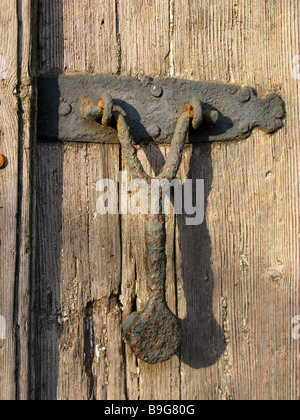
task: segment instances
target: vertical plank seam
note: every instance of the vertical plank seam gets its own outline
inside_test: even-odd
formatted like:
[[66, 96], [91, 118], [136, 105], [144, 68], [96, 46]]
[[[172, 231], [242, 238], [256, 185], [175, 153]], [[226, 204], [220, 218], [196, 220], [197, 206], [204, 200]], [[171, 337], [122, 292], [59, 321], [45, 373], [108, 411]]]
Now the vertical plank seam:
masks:
[[[122, 292], [123, 270], [123, 223], [122, 214], [119, 214], [119, 224], [120, 246], [120, 271], [119, 276], [120, 280], [119, 285], [119, 289], [117, 301], [120, 309], [121, 315], [121, 322], [122, 320], [122, 314], [123, 314], [121, 298]], [[124, 365], [124, 388], [125, 400], [128, 401], [129, 399], [127, 385], [127, 368], [126, 347], [125, 343], [122, 337], [122, 353]], [[122, 155], [121, 146], [119, 146], [119, 172], [122, 171]], [[119, 200], [121, 199], [119, 190]], [[120, 189], [120, 182], [119, 187]], [[119, 207], [120, 209], [120, 204]]]
[[119, 20], [120, 22], [119, 15], [119, 0], [115, 0], [115, 5], [116, 25], [116, 33], [117, 53], [117, 75], [119, 75], [121, 74], [122, 66], [122, 46], [121, 42], [120, 25]]
[[[300, 370], [300, 356], [299, 352], [300, 346], [300, 341], [296, 342], [296, 361], [295, 384], [295, 399], [298, 400], [300, 399], [300, 381], [298, 377]], [[299, 264], [300, 259], [299, 258], [299, 241], [298, 244], [295, 255], [296, 259], [295, 267], [297, 283], [296, 284], [296, 291], [298, 299], [296, 299], [297, 304], [296, 315], [300, 314], [300, 308], [299, 289], [300, 291], [299, 283], [300, 279]], [[296, 174], [299, 186], [300, 163], [299, 142], [296, 151], [296, 156], [295, 163], [298, 170]], [[296, 201], [296, 213], [298, 216], [296, 224], [297, 228], [297, 231], [299, 231], [299, 218], [300, 190], [298, 186], [298, 198]], [[298, 80], [297, 101], [296, 101], [298, 112], [298, 118], [299, 120], [300, 100], [300, 80]], [[295, 16], [300, 16], [300, 10], [299, 3], [297, 0], [294, 2], [295, 6]], [[300, 37], [299, 31], [296, 31], [296, 45], [298, 45], [298, 49], [297, 53], [299, 54]], [[297, 134], [299, 137], [299, 123], [297, 126]], [[291, 12], [293, 8], [291, 5]]]
[[[29, 168], [27, 183], [33, 182], [32, 170], [33, 166], [33, 158], [30, 152], [32, 140], [35, 132], [36, 104], [36, 93], [33, 78], [33, 67], [35, 63], [32, 52], [35, 47], [34, 28], [35, 21], [32, 17], [37, 9], [31, 0], [24, 2], [17, 0], [15, 4], [17, 20], [17, 82], [16, 89], [18, 125], [17, 180], [16, 249], [14, 293], [13, 326], [15, 345], [15, 400], [30, 398], [33, 378], [31, 370], [33, 364], [32, 355], [33, 350], [31, 341], [33, 328], [31, 324], [34, 320], [34, 316], [31, 312], [34, 286], [30, 281], [33, 276], [34, 270], [33, 263], [34, 259], [33, 254], [34, 234], [32, 229], [34, 216], [32, 212], [23, 214], [24, 206], [24, 201], [27, 197], [25, 192], [28, 187], [24, 181], [27, 171], [25, 159], [25, 151], [29, 150], [28, 162]], [[23, 271], [22, 262], [25, 251], [24, 247], [26, 232], [26, 219], [28, 223], [30, 235], [29, 239], [30, 243], [29, 248], [31, 255], [26, 265], [28, 270]], [[26, 309], [27, 316], [24, 324], [28, 321], [28, 337], [26, 331], [21, 331], [24, 314], [22, 312], [22, 304]], [[29, 302], [22, 302], [22, 288], [25, 283], [28, 288]], [[29, 33], [29, 39], [28, 52], [24, 51], [24, 40]], [[28, 119], [29, 128], [27, 137], [24, 116], [25, 112]], [[33, 204], [32, 187], [29, 185], [30, 203]], [[24, 17], [24, 13], [28, 13], [28, 22]], [[29, 95], [29, 108], [25, 105]], [[22, 333], [28, 339], [22, 340]], [[26, 383], [20, 382], [26, 377]], [[27, 94], [27, 88], [32, 88], [29, 92]], [[24, 28], [24, 21], [28, 26]], [[21, 365], [24, 360], [24, 367]]]
[[[88, 276], [89, 281], [90, 293], [89, 301], [86, 302], [85, 309], [84, 325], [86, 328], [86, 332], [85, 330], [83, 335], [88, 334], [88, 339], [86, 340], [85, 335], [84, 338], [84, 361], [85, 369], [87, 377], [88, 385], [88, 400], [96, 400], [96, 391], [95, 387], [96, 385], [94, 376], [93, 371], [93, 363], [95, 343], [94, 326], [93, 318], [94, 308], [94, 303], [93, 299], [91, 295], [91, 287], [92, 283], [91, 274], [90, 263], [91, 265], [90, 256], [90, 228], [91, 224], [90, 215], [90, 204], [89, 173], [88, 169], [89, 167], [89, 163], [88, 144], [86, 144], [85, 149], [85, 153], [86, 169], [85, 174], [86, 180], [87, 202], [87, 222], [87, 234]], [[86, 347], [85, 345], [86, 341], [88, 342], [88, 350], [86, 353]]]
[[[29, 223], [30, 247], [31, 253], [29, 262], [28, 279], [29, 302], [28, 305], [28, 321], [29, 325], [28, 342], [28, 373], [27, 371], [28, 382], [27, 391], [28, 399], [32, 399], [35, 392], [35, 372], [34, 368], [35, 364], [35, 345], [34, 347], [35, 333], [34, 329], [36, 317], [35, 306], [35, 282], [30, 279], [36, 279], [35, 272], [36, 242], [36, 228], [35, 222], [36, 210], [35, 189], [36, 185], [35, 158], [34, 153], [30, 153], [28, 161], [30, 166], [29, 171], [29, 183], [30, 205], [31, 209], [29, 217]], [[37, 55], [38, 15], [38, 4], [29, 0], [29, 11], [30, 15], [29, 24], [30, 37], [29, 38], [31, 51], [28, 57], [28, 68], [29, 82], [32, 88], [30, 101], [29, 114], [30, 125], [29, 130], [29, 143], [30, 151], [34, 149], [37, 134], [36, 130], [37, 124], [37, 101], [36, 78]]]
[[[175, 0], [169, 0], [169, 72], [171, 77], [175, 77], [174, 44], [175, 10]], [[177, 242], [176, 238], [177, 226], [178, 219], [175, 213], [174, 216], [174, 252], [174, 278], [175, 286], [174, 284], [175, 294], [176, 315], [179, 319], [179, 298], [178, 287], [177, 264]], [[178, 357], [179, 359], [178, 369], [179, 371], [179, 400], [183, 399], [182, 398], [182, 373], [181, 375], [182, 367], [182, 354], [180, 349]]]
[[30, 229], [31, 253], [29, 277], [31, 279], [29, 293], [30, 304], [29, 309], [30, 310], [29, 345], [28, 355], [29, 359], [28, 371], [29, 379], [29, 393], [28, 395], [30, 400], [36, 400], [38, 395], [39, 387], [37, 383], [38, 359], [41, 355], [37, 355], [37, 320], [38, 316], [37, 311], [37, 301], [36, 297], [38, 273], [37, 262], [38, 239], [37, 230], [37, 202], [38, 158], [39, 158], [37, 146], [37, 112], [38, 108], [37, 103], [38, 94], [37, 89], [37, 82], [36, 78], [37, 74], [39, 57], [38, 56], [39, 32], [40, 2], [33, 2], [30, 7], [31, 19], [31, 39], [33, 51], [34, 51], [31, 64], [32, 78], [34, 78], [34, 86], [33, 86], [31, 107], [33, 127], [31, 127], [32, 145], [35, 151], [31, 155], [29, 160], [31, 168], [31, 203], [33, 210], [30, 216]]
[[[119, 0], [115, 0], [115, 7], [116, 29], [117, 57], [117, 75], [120, 75], [122, 71], [122, 46], [120, 28], [119, 5]], [[123, 267], [123, 230], [123, 221], [122, 216], [123, 215], [119, 214], [120, 243], [120, 275], [119, 290], [117, 298], [118, 306], [120, 310], [121, 314], [121, 323], [122, 321], [122, 303], [120, 297], [122, 293]], [[125, 343], [122, 337], [122, 352], [124, 367], [124, 392], [125, 400], [129, 400], [127, 384], [127, 363]], [[119, 151], [119, 171], [122, 171], [122, 151], [120, 146]], [[119, 197], [120, 200], [120, 194]]]
[[174, 20], [175, 4], [175, 0], [169, 0], [169, 72], [171, 77], [175, 76], [174, 55], [173, 43], [174, 39]]
[[16, 89], [18, 125], [18, 171], [17, 175], [18, 179], [17, 208], [16, 222], [17, 226], [16, 233], [16, 258], [15, 262], [16, 266], [15, 271], [14, 298], [14, 304], [13, 317], [14, 327], [13, 327], [15, 343], [15, 396], [16, 400], [20, 400], [20, 359], [21, 357], [19, 315], [19, 293], [20, 275], [21, 253], [21, 244], [22, 240], [21, 236], [22, 224], [22, 209], [23, 187], [23, 181], [22, 177], [23, 169], [23, 150], [22, 146], [23, 140], [23, 129], [24, 125], [23, 116], [23, 109], [21, 96], [22, 74], [23, 46], [22, 45], [23, 39], [22, 0], [17, 0], [15, 5], [16, 9], [18, 30], [17, 31], [17, 85]]
[[[37, 173], [35, 165], [36, 160], [33, 152], [29, 159], [31, 175], [30, 176], [31, 189], [30, 196], [31, 204], [33, 211], [31, 211], [29, 223], [30, 229], [30, 243], [31, 255], [29, 271], [29, 297], [30, 301], [29, 306], [29, 324], [28, 363], [28, 382], [29, 388], [28, 393], [29, 399], [33, 399], [33, 395], [35, 394], [35, 365], [36, 361], [35, 356], [36, 353], [35, 348], [36, 330], [35, 332], [36, 320], [36, 304], [35, 300], [36, 282], [36, 255], [37, 250], [36, 237], [36, 178]], [[33, 87], [31, 109], [33, 125], [30, 130], [30, 135], [32, 139], [36, 138], [37, 116], [37, 96], [36, 83]], [[32, 142], [32, 148], [36, 144], [34, 139]], [[37, 22], [37, 19], [33, 20]], [[32, 26], [33, 28], [34, 22]]]
[[[178, 286], [177, 265], [177, 229], [178, 218], [176, 214], [176, 212], [174, 212], [174, 242], [173, 246], [174, 250], [173, 252], [174, 264], [174, 278], [175, 286], [174, 284], [175, 294], [175, 303], [176, 315], [178, 319], [179, 317], [179, 301]], [[181, 348], [180, 348], [178, 356], [179, 360], [179, 399], [181, 402], [182, 398], [182, 379], [181, 375], [182, 357], [182, 353]]]

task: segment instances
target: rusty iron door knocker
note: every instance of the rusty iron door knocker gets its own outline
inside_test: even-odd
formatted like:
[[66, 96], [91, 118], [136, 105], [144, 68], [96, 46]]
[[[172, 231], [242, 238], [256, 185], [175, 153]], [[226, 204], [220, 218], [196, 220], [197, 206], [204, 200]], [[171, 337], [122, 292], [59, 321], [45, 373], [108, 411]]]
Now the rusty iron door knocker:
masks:
[[[160, 363], [168, 360], [177, 353], [182, 341], [182, 333], [180, 323], [177, 317], [172, 313], [167, 304], [165, 294], [166, 270], [166, 234], [165, 217], [163, 213], [162, 192], [156, 197], [158, 210], [157, 214], [152, 214], [150, 207], [146, 217], [145, 228], [147, 285], [149, 296], [149, 300], [144, 310], [140, 313], [134, 312], [125, 319], [123, 325], [125, 338], [136, 357], [150, 364]], [[152, 178], [145, 171], [137, 156], [137, 152], [130, 134], [130, 129], [124, 116], [118, 111], [114, 111], [112, 98], [106, 94], [102, 98], [97, 107], [89, 100], [83, 97], [80, 106], [83, 117], [95, 120], [101, 120], [104, 126], [110, 125], [114, 117], [117, 122], [118, 137], [133, 177], [147, 182], [149, 195]], [[157, 179], [171, 181], [175, 179], [181, 163], [184, 145], [191, 124], [195, 131], [200, 127], [204, 119], [204, 115], [200, 100], [193, 98], [178, 120], [168, 156], [161, 172]], [[217, 112], [213, 111], [210, 120], [217, 121]]]

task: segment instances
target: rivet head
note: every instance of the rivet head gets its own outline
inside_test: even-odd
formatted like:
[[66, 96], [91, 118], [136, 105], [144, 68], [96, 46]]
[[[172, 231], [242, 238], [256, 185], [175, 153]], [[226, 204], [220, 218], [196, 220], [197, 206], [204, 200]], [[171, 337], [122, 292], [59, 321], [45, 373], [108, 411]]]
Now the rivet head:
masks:
[[243, 88], [245, 89], [240, 89], [237, 94], [237, 98], [240, 103], [245, 103], [249, 101], [251, 97], [251, 93], [249, 88]]
[[69, 115], [72, 111], [72, 108], [70, 104], [66, 103], [61, 103], [61, 105], [59, 107], [58, 112], [60, 116], [65, 116]]
[[160, 98], [161, 97], [163, 93], [163, 89], [162, 88], [157, 86], [153, 86], [151, 90], [151, 94], [156, 98]]
[[153, 78], [149, 77], [150, 76], [146, 76], [142, 79], [141, 83], [143, 87], [146, 87], [153, 82]]
[[239, 133], [240, 135], [244, 135], [248, 133], [249, 133], [250, 129], [250, 128], [249, 124], [245, 123], [240, 123], [239, 128]]
[[159, 137], [159, 136], [161, 132], [161, 129], [156, 125], [154, 124], [152, 125], [148, 127], [147, 126], [147, 131], [150, 137], [155, 138]]
[[0, 155], [0, 168], [3, 168], [5, 164], [5, 160], [4, 156]]

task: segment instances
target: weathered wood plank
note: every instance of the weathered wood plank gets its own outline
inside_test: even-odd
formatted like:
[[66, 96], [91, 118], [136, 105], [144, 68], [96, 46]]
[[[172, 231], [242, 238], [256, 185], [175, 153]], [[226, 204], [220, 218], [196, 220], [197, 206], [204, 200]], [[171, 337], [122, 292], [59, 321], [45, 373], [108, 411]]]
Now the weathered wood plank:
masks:
[[[53, 320], [54, 330], [44, 342], [41, 358], [38, 364], [55, 365], [55, 378], [49, 390], [45, 389], [41, 395], [43, 399], [50, 398], [67, 399], [71, 398], [80, 399], [125, 399], [125, 374], [124, 370], [120, 304], [118, 300], [121, 279], [120, 266], [120, 232], [118, 216], [102, 216], [97, 213], [96, 206], [98, 194], [96, 189], [97, 181], [104, 178], [118, 179], [119, 165], [119, 146], [107, 148], [80, 146], [76, 148], [69, 146], [60, 151], [62, 162], [58, 162], [58, 174], [61, 170], [63, 178], [51, 180], [51, 161], [52, 151], [46, 147], [40, 150], [42, 167], [48, 159], [50, 161], [48, 181], [54, 185], [58, 182], [59, 194], [63, 194], [65, 198], [52, 209], [58, 213], [56, 219], [60, 221], [60, 226], [55, 226], [56, 232], [62, 230], [60, 242], [52, 246], [59, 254], [50, 254], [52, 260], [58, 258], [60, 266], [48, 286], [55, 282], [59, 285], [59, 291], [56, 295], [57, 304], [56, 311], [61, 312], [61, 326], [58, 331]], [[50, 4], [40, 0], [40, 71], [44, 72], [117, 73], [119, 64], [118, 51], [117, 22], [115, 10], [115, 2], [104, 0], [85, 1], [79, 5], [74, 1], [63, 0]], [[54, 364], [48, 348], [55, 335]], [[48, 372], [41, 372], [40, 381], [44, 382], [47, 378]], [[47, 292], [44, 287], [41, 291], [41, 299], [45, 299]], [[47, 236], [49, 232], [45, 231], [40, 237], [42, 242]], [[47, 193], [43, 184], [42, 196]], [[40, 326], [39, 335], [44, 334]], [[59, 250], [63, 250], [62, 257]]]
[[[114, 214], [100, 215], [97, 211], [97, 201], [101, 194], [96, 188], [98, 181], [110, 179], [118, 186], [119, 176], [119, 145], [114, 145], [103, 149], [100, 145], [96, 145], [91, 148], [87, 145], [87, 160], [86, 164], [88, 177], [89, 195], [88, 207], [89, 215], [89, 253], [90, 299], [95, 302], [95, 312], [94, 319], [104, 326], [100, 329], [95, 327], [95, 352], [93, 366], [93, 370], [95, 378], [95, 397], [100, 400], [103, 390], [103, 383], [98, 378], [99, 369], [105, 367], [106, 399], [125, 399], [125, 364], [123, 350], [121, 319], [121, 304], [119, 298], [119, 293], [121, 286], [121, 255], [120, 222], [118, 212]], [[99, 355], [105, 359], [105, 365], [99, 363]]]
[[20, 180], [19, 193], [21, 200], [19, 231], [18, 301], [17, 312], [18, 316], [19, 348], [18, 399], [27, 400], [31, 395], [32, 380], [31, 375], [31, 352], [32, 348], [31, 341], [34, 337], [34, 317], [33, 313], [34, 303], [34, 269], [35, 245], [35, 177], [36, 137], [35, 133], [36, 129], [35, 119], [36, 115], [36, 93], [35, 78], [36, 74], [37, 26], [37, 2], [30, 0], [25, 0], [19, 4], [18, 14], [20, 31], [19, 50], [19, 62], [20, 82], [19, 107], [21, 111], [21, 120], [19, 138], [23, 140], [19, 144], [19, 176]]
[[[10, 2], [9, 6], [4, 3], [1, 18], [1, 67], [1, 129], [4, 140], [4, 149], [7, 148], [7, 153], [2, 152], [6, 158], [6, 165], [1, 176], [4, 183], [1, 187], [1, 193], [6, 204], [0, 207], [4, 210], [9, 204], [9, 211], [3, 219], [9, 228], [9, 235], [3, 234], [4, 253], [2, 257], [4, 261], [9, 260], [3, 264], [6, 273], [5, 288], [11, 296], [6, 301], [6, 311], [10, 312], [6, 321], [7, 330], [4, 335], [11, 344], [11, 353], [7, 352], [8, 361], [3, 362], [6, 366], [6, 374], [10, 373], [10, 378], [3, 379], [1, 390], [4, 399], [28, 399], [30, 394], [30, 356], [31, 310], [30, 312], [32, 282], [30, 281], [33, 250], [31, 223], [34, 218], [32, 208], [32, 168], [31, 164], [33, 145], [35, 94], [33, 80], [35, 68], [35, 59], [36, 45], [34, 41], [36, 32], [36, 20], [37, 14], [36, 5], [30, 0], [26, 0], [21, 3], [16, 1]], [[5, 250], [7, 245], [10, 250], [7, 255]], [[0, 295], [7, 296], [2, 290]]]
[[[40, 359], [38, 363], [41, 398], [49, 399], [125, 399], [125, 382], [122, 352], [121, 314], [117, 297], [120, 286], [120, 248], [119, 219], [118, 215], [101, 216], [97, 212], [97, 181], [103, 179], [118, 180], [119, 157], [117, 153], [119, 146], [102, 149], [98, 144], [91, 148], [83, 145], [55, 146], [40, 146], [39, 180], [38, 191], [39, 273], [40, 286], [39, 299], [39, 323]], [[41, 371], [42, 365], [47, 371]]]
[[15, 399], [17, 387], [15, 371], [17, 367], [16, 354], [16, 334], [14, 313], [15, 303], [16, 264], [17, 248], [16, 240], [17, 236], [18, 190], [18, 146], [19, 142], [18, 131], [18, 99], [16, 93], [18, 82], [18, 21], [16, 1], [4, 0], [0, 12], [0, 61], [1, 65], [0, 96], [0, 107], [1, 153], [6, 159], [6, 166], [0, 171], [0, 202], [1, 220], [0, 233], [1, 237], [0, 293], [0, 315], [3, 321], [0, 342], [0, 399], [5, 400]]
[[43, 0], [39, 0], [40, 15], [39, 24], [39, 58], [39, 69], [44, 72], [91, 73], [103, 74], [117, 73], [119, 66], [117, 23], [115, 1], [107, 0], [82, 0], [78, 3], [71, 0], [55, 0], [50, 2]]
[[63, 7], [63, 0], [56, 0], [49, 2], [38, 0], [39, 15], [38, 30], [39, 35], [38, 39], [39, 51], [38, 49], [39, 65], [39, 71], [58, 72], [62, 72], [64, 68], [64, 30]]
[[[299, 81], [292, 78], [292, 58], [299, 55], [299, 2], [269, 1], [191, 1], [174, 0], [173, 64], [176, 75], [200, 80], [236, 83], [255, 87], [261, 96], [273, 91], [278, 92], [286, 101], [287, 115], [285, 129], [271, 137], [257, 131], [245, 142], [212, 145], [210, 158], [204, 166], [211, 169], [211, 188], [208, 198], [206, 217], [211, 253], [211, 277], [208, 282], [214, 282], [213, 313], [224, 334], [226, 349], [218, 364], [218, 370], [214, 367], [195, 371], [188, 361], [182, 367], [182, 398], [267, 399], [296, 399], [299, 395], [299, 345], [291, 338], [291, 320], [299, 311], [299, 252], [297, 234], [299, 227], [298, 175], [299, 137]], [[180, 313], [184, 314], [190, 303], [179, 300]], [[178, 282], [184, 287], [185, 278]], [[186, 232], [186, 242], [191, 240]]]
[[126, 75], [143, 76], [147, 75], [156, 76], [167, 76], [169, 73], [169, 5], [169, 0], [154, 0], [150, 2], [146, 0], [133, 1], [127, 0], [117, 0], [118, 33], [120, 42], [120, 69], [122, 74]]
[[37, 162], [37, 262], [36, 274], [37, 278], [36, 295], [36, 335], [35, 370], [35, 398], [52, 400], [57, 398], [59, 359], [59, 338], [62, 321], [62, 314], [59, 318], [61, 304], [60, 300], [61, 250], [62, 220], [63, 162], [63, 145], [54, 145], [45, 151], [39, 146]]

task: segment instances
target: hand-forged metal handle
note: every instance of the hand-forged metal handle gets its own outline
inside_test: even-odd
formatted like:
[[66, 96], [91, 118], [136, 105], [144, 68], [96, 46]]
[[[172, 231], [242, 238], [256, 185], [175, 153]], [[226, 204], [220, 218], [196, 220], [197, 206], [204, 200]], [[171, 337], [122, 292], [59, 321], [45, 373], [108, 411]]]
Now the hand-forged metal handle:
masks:
[[[140, 313], [133, 313], [126, 318], [123, 324], [125, 338], [136, 357], [150, 364], [165, 362], [175, 355], [181, 345], [182, 337], [181, 327], [178, 318], [172, 313], [167, 304], [165, 296], [166, 268], [166, 237], [165, 216], [162, 209], [162, 196], [160, 192], [160, 196], [156, 198], [159, 210], [158, 214], [151, 214], [150, 208], [146, 220], [145, 232], [146, 250], [146, 262], [147, 284], [149, 295], [149, 300], [144, 310]], [[102, 124], [106, 126], [110, 124], [114, 116], [117, 122], [118, 137], [129, 166], [132, 176], [146, 181], [149, 188], [148, 193], [149, 195], [152, 178], [145, 172], [139, 159], [131, 137], [129, 128], [124, 116], [119, 112], [113, 110], [113, 101], [111, 97], [105, 94], [97, 107], [92, 102], [83, 97], [80, 106], [83, 117], [95, 120], [102, 120]], [[204, 117], [200, 101], [194, 98], [178, 120], [171, 146], [166, 162], [158, 179], [172, 181], [176, 176], [181, 162], [185, 141], [191, 124], [196, 131], [201, 125]], [[214, 120], [218, 119], [215, 114]]]

